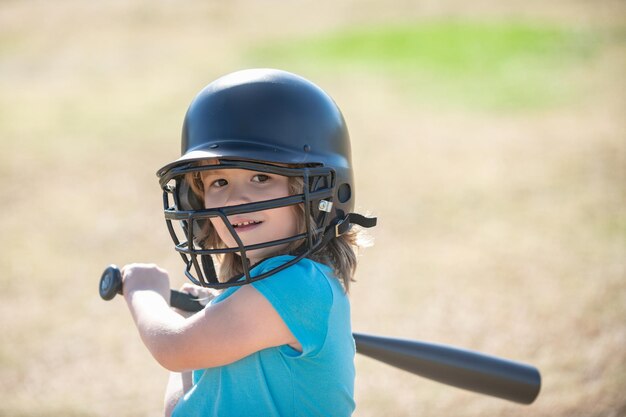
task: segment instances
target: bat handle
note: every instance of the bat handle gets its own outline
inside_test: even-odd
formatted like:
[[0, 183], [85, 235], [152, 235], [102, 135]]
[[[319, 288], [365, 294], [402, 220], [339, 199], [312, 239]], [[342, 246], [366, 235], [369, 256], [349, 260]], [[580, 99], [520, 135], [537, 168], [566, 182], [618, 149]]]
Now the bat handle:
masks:
[[[101, 298], [106, 301], [111, 300], [118, 294], [122, 294], [123, 288], [122, 276], [119, 269], [116, 265], [110, 264], [103, 272], [99, 284], [99, 293]], [[192, 312], [196, 312], [202, 310], [204, 307], [198, 300], [189, 294], [171, 289], [170, 296], [170, 305], [181, 310]]]

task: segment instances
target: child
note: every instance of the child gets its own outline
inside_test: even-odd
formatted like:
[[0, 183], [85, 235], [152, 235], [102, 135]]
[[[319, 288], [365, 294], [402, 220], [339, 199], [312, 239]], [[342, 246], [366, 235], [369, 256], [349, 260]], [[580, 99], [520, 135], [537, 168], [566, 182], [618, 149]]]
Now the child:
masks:
[[217, 80], [202, 90], [190, 104], [182, 130], [182, 157], [159, 170], [168, 230], [186, 265], [185, 274], [196, 285], [185, 289], [195, 295], [205, 295], [208, 288], [222, 290], [202, 311], [188, 317], [169, 308], [169, 280], [166, 272], [154, 265], [131, 264], [123, 267], [124, 295], [143, 341], [159, 364], [172, 371], [165, 399], [167, 416], [349, 416], [354, 411], [354, 350], [347, 293], [355, 269], [356, 225], [373, 227], [376, 220], [353, 213], [354, 193], [348, 133], [340, 111], [328, 95], [306, 79], [283, 71], [263, 69], [234, 72]]

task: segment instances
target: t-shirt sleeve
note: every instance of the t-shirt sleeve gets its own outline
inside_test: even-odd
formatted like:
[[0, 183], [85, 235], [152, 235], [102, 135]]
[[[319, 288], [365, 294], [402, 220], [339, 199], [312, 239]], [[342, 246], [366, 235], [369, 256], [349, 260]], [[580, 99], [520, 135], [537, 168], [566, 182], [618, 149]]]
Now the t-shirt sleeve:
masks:
[[[303, 259], [297, 263], [265, 279], [251, 283], [271, 304], [283, 320], [294, 336], [302, 346], [302, 356], [312, 356], [321, 349], [325, 341], [328, 329], [329, 316], [332, 303], [332, 291], [326, 278], [313, 261]], [[268, 262], [259, 273], [276, 267], [285, 261], [277, 258]]]

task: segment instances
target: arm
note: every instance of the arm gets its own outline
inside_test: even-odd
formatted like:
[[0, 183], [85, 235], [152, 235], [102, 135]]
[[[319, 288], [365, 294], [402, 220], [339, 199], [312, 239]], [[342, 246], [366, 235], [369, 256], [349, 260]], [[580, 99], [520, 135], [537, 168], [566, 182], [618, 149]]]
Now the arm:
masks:
[[265, 348], [289, 344], [298, 349], [298, 343], [274, 308], [257, 290], [250, 286], [243, 286], [228, 298], [216, 304], [207, 306], [204, 310], [186, 319], [172, 311], [169, 306], [169, 280], [166, 272], [153, 265], [133, 265], [123, 268], [124, 286], [124, 295], [143, 342], [158, 362], [167, 369], [177, 372], [226, 365]]
[[164, 401], [164, 413], [165, 417], [170, 417], [179, 400], [192, 388], [192, 376], [191, 372], [179, 373], [172, 372], [171, 371], [166, 389]]

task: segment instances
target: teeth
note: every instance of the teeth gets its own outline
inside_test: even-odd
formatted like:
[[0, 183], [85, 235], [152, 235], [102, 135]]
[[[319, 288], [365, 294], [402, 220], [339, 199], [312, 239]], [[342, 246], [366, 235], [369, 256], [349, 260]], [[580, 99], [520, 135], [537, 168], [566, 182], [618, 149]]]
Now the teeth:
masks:
[[248, 221], [244, 222], [233, 224], [233, 227], [237, 227], [246, 226], [252, 224], [256, 224], [261, 223], [258, 221]]

